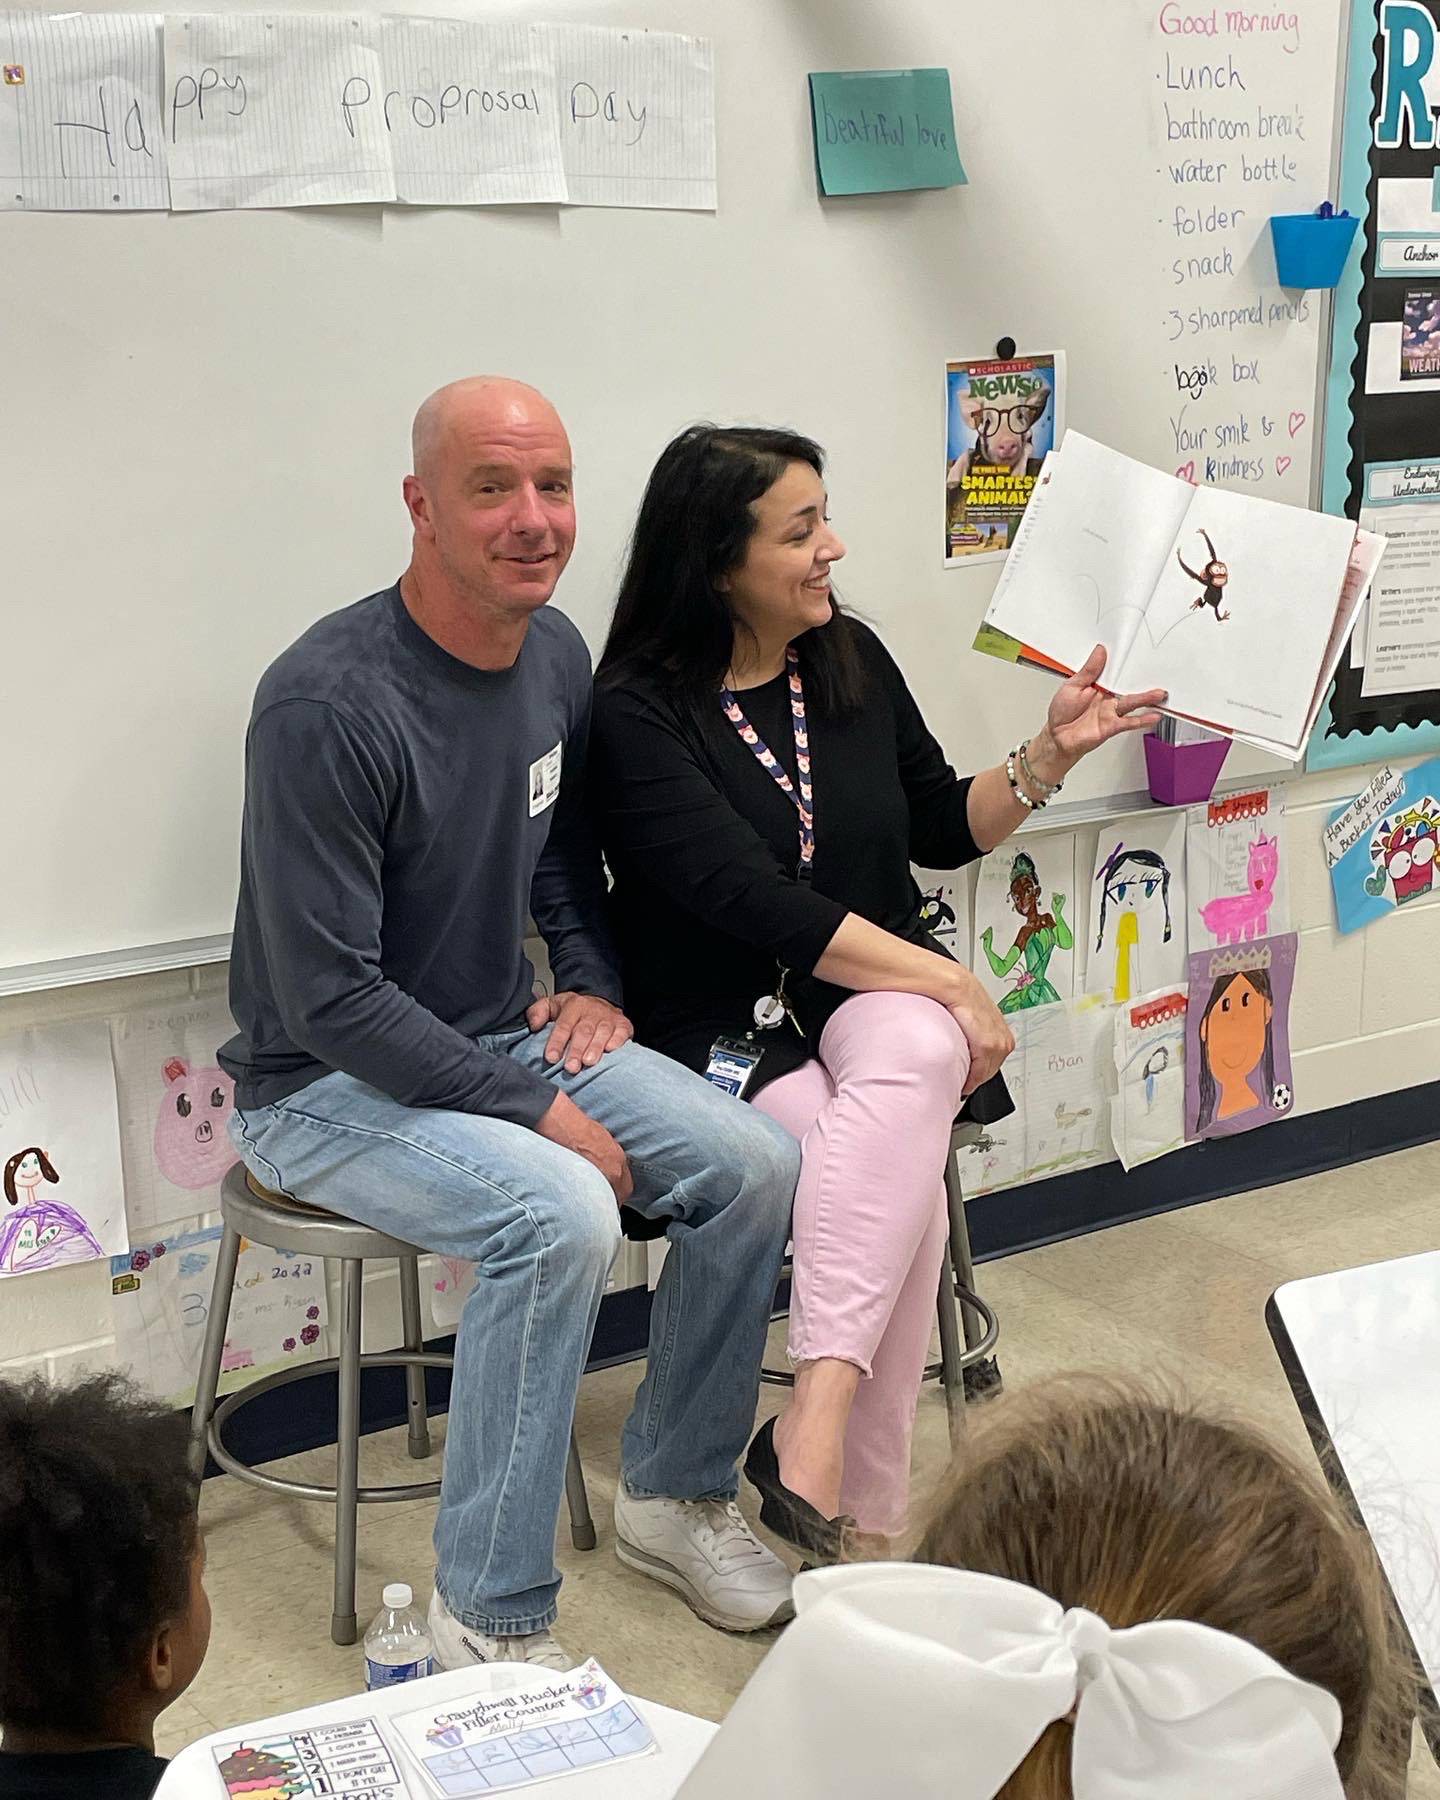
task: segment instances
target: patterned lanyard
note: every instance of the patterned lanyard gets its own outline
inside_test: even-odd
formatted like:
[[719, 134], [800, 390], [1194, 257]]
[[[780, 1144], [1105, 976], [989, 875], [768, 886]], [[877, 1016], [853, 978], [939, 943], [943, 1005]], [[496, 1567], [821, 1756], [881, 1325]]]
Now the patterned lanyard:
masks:
[[813, 818], [813, 793], [807, 724], [798, 655], [793, 645], [787, 647], [786, 660], [799, 792], [779, 762], [748, 721], [731, 690], [722, 687], [721, 702], [725, 715], [762, 765], [793, 803], [798, 814], [799, 852], [798, 879], [812, 878], [815, 841]]

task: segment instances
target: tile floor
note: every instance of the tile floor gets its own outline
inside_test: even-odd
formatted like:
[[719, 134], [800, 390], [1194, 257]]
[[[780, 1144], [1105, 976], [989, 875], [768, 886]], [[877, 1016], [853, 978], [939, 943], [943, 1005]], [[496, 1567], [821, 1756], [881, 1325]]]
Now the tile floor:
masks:
[[[1002, 1369], [1012, 1387], [1066, 1368], [1093, 1367], [1172, 1376], [1249, 1414], [1302, 1454], [1309, 1448], [1262, 1319], [1269, 1292], [1286, 1279], [1440, 1246], [1435, 1149], [1422, 1148], [1272, 1189], [1256, 1191], [988, 1263], [980, 1286], [1002, 1315]], [[331, 1522], [324, 1507], [280, 1499], [223, 1478], [206, 1483], [203, 1500], [215, 1626], [209, 1659], [191, 1692], [161, 1720], [164, 1753], [206, 1732], [356, 1690], [362, 1683], [361, 1651], [335, 1647], [328, 1639]], [[601, 1543], [593, 1554], [575, 1553], [562, 1520], [558, 1561], [565, 1574], [560, 1634], [572, 1652], [595, 1653], [630, 1690], [707, 1717], [721, 1718], [765, 1650], [766, 1639], [730, 1637], [706, 1628], [670, 1592], [623, 1569], [613, 1557], [609, 1509], [616, 1479], [619, 1431], [637, 1375], [632, 1366], [587, 1377], [579, 1409], [580, 1442]], [[432, 1502], [365, 1508], [360, 1525], [360, 1614], [373, 1614], [385, 1581], [408, 1580], [424, 1605], [430, 1591]], [[914, 1447], [917, 1484], [933, 1478], [945, 1464], [947, 1439], [942, 1398], [933, 1386], [923, 1396]], [[365, 1440], [362, 1481], [412, 1479], [401, 1431]], [[1440, 1800], [1440, 1773], [1420, 1745], [1412, 1766], [1411, 1795]], [[325, 1452], [290, 1460], [326, 1481]], [[778, 1405], [779, 1391], [766, 1388], [761, 1404]]]

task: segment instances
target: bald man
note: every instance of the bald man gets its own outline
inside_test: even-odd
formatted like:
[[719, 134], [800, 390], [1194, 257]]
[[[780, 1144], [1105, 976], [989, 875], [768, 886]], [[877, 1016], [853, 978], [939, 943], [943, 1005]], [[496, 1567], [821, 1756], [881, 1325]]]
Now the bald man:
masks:
[[[548, 603], [574, 546], [571, 446], [544, 396], [515, 381], [481, 378], [444, 387], [419, 409], [404, 494], [413, 530], [412, 560], [399, 583], [317, 622], [261, 678], [248, 731], [241, 884], [231, 966], [231, 1005], [239, 1030], [220, 1055], [236, 1084], [235, 1145], [263, 1184], [479, 1268], [459, 1326], [436, 1544], [438, 1568], [429, 1621], [443, 1666], [499, 1660], [570, 1666], [552, 1632], [560, 1583], [552, 1552], [575, 1398], [625, 1204], [668, 1224], [669, 1254], [652, 1304], [649, 1366], [624, 1433], [615, 1530], [621, 1559], [677, 1590], [703, 1619], [729, 1630], [753, 1630], [789, 1617], [789, 1576], [736, 1510], [736, 1463], [753, 1424], [760, 1358], [786, 1239], [799, 1156], [788, 1134], [677, 1064], [634, 1045], [603, 920], [604, 882], [581, 804], [592, 677], [579, 631]], [[547, 942], [557, 993], [538, 1002], [524, 948], [528, 914]]]

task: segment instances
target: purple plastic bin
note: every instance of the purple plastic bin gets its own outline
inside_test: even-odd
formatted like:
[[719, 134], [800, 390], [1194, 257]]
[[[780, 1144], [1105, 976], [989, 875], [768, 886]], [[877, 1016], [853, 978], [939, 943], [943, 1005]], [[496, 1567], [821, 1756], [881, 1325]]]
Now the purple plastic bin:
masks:
[[1230, 747], [1230, 738], [1220, 737], [1194, 743], [1170, 743], [1148, 732], [1144, 739], [1149, 791], [1154, 802], [1170, 805], [1190, 804], [1209, 800]]

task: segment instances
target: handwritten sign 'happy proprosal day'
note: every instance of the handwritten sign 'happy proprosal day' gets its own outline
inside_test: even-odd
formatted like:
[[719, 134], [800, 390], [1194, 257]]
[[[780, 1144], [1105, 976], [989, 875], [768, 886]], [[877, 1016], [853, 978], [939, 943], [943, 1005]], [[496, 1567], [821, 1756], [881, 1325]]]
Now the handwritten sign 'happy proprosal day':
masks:
[[948, 70], [928, 69], [811, 73], [809, 79], [818, 173], [822, 192], [827, 195], [857, 194], [964, 185], [967, 179], [958, 154]]

